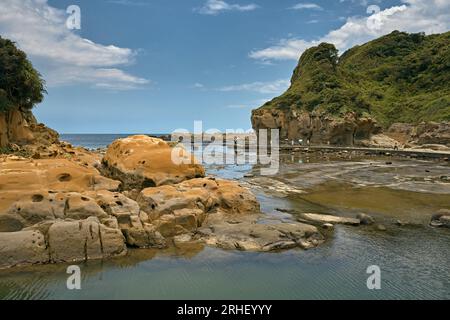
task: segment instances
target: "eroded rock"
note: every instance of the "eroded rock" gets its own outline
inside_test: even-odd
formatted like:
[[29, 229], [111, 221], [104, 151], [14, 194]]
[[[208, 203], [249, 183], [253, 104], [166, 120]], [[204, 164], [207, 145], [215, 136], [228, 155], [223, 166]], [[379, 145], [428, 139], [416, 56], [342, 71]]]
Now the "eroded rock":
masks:
[[45, 241], [45, 237], [40, 231], [34, 230], [28, 230], [30, 231], [8, 232], [0, 232], [0, 268], [5, 268], [9, 267], [27, 265], [32, 264], [45, 263], [49, 262], [49, 255]]
[[259, 212], [259, 205], [254, 196], [246, 189], [234, 182], [223, 180], [218, 180], [211, 178], [202, 178], [198, 179], [194, 179], [175, 185], [144, 189], [139, 195], [137, 200], [142, 210], [148, 213], [149, 219], [163, 235], [176, 235], [181, 233], [185, 230], [190, 231], [195, 229], [202, 224], [207, 213], [218, 210], [240, 214], [253, 213]]
[[196, 162], [195, 157], [182, 149], [178, 148], [181, 157], [190, 161], [190, 164], [177, 164], [172, 161], [172, 149], [168, 143], [160, 139], [139, 135], [117, 140], [109, 146], [103, 160], [104, 166], [104, 173], [109, 176], [122, 182], [122, 188], [126, 190], [135, 189], [141, 190], [145, 188], [177, 183], [181, 182], [188, 179], [203, 177], [205, 173], [203, 167]]
[[126, 254], [126, 248], [121, 230], [109, 228], [101, 224], [97, 218], [92, 217], [85, 220], [75, 221], [58, 221], [51, 225], [48, 231], [48, 242], [50, 258], [54, 262], [58, 262], [81, 261], [85, 260], [107, 258]]
[[206, 226], [199, 230], [199, 237], [204, 240], [206, 244], [224, 249], [235, 249], [245, 251], [253, 251], [264, 252], [291, 249], [297, 247], [307, 249], [314, 247], [322, 243], [324, 239], [316, 227], [307, 224], [295, 222], [290, 223], [278, 221], [274, 221], [270, 223], [259, 223], [260, 215], [250, 215], [243, 217], [231, 217], [219, 212], [209, 215]]
[[334, 117], [326, 114], [305, 112], [289, 108], [281, 109], [263, 108], [252, 111], [252, 125], [254, 130], [265, 129], [280, 129], [280, 138], [284, 140], [293, 140], [297, 143], [300, 139], [305, 143], [324, 145], [345, 145], [350, 146], [358, 143], [359, 140], [368, 140], [372, 135], [380, 133], [381, 129], [374, 119], [363, 117], [358, 117], [353, 113], [349, 113], [341, 118]]

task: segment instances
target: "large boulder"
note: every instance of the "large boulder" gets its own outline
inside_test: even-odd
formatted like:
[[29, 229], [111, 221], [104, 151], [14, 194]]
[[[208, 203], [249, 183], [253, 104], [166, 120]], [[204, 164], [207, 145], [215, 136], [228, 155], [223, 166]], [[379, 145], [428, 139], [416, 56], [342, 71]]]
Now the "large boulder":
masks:
[[133, 189], [143, 189], [149, 187], [153, 187], [170, 184], [178, 183], [188, 179], [203, 177], [205, 173], [204, 168], [198, 164], [194, 157], [182, 148], [177, 148], [178, 155], [191, 163], [176, 164], [172, 159], [173, 148], [166, 142], [160, 139], [150, 137], [143, 135], [138, 135], [114, 141], [108, 148], [103, 160], [105, 174], [110, 177], [122, 181], [122, 188], [126, 190]]

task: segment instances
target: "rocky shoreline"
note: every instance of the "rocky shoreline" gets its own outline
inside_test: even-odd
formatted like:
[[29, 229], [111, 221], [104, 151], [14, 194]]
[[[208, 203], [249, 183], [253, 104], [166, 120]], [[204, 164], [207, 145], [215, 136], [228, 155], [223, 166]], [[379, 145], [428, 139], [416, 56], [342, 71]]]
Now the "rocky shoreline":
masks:
[[[59, 141], [57, 133], [41, 124], [33, 123], [27, 125], [29, 140], [9, 140], [6, 154], [0, 155], [0, 269], [37, 264], [76, 262], [124, 256], [129, 248], [146, 248], [163, 249], [174, 245], [199, 244], [230, 250], [265, 252], [296, 248], [309, 249], [322, 244], [336, 223], [354, 226], [373, 225], [376, 230], [383, 231], [384, 225], [375, 224], [370, 216], [341, 217], [333, 215], [299, 212], [291, 212], [293, 219], [276, 218], [260, 211], [260, 205], [251, 190], [264, 189], [282, 196], [301, 195], [304, 191], [279, 181], [249, 174], [242, 180], [229, 181], [206, 175], [205, 170], [188, 151], [179, 148], [180, 157], [191, 160], [177, 166], [171, 159], [174, 144], [144, 135], [115, 140], [107, 149], [89, 150]], [[364, 156], [364, 153], [341, 151], [337, 152], [307, 151], [306, 155], [319, 158], [348, 160]], [[448, 211], [432, 217], [432, 227], [448, 227]], [[278, 212], [289, 212], [286, 208]]]
[[323, 237], [316, 227], [302, 223], [286, 223], [277, 220], [270, 224], [259, 224], [264, 217], [254, 194], [237, 182], [205, 177], [205, 170], [189, 153], [184, 151], [183, 157], [191, 158], [192, 164], [175, 165], [171, 160], [172, 146], [160, 139], [143, 136], [135, 136], [118, 140], [111, 144], [105, 152], [94, 152], [59, 141], [56, 133], [42, 125], [26, 125], [29, 134], [27, 140], [15, 140], [9, 134], [8, 153], [0, 156], [0, 268], [39, 264], [82, 261], [108, 258], [125, 255], [128, 248], [163, 248], [172, 243], [199, 242], [226, 249], [269, 251], [296, 247], [307, 248], [313, 247], [323, 242]]

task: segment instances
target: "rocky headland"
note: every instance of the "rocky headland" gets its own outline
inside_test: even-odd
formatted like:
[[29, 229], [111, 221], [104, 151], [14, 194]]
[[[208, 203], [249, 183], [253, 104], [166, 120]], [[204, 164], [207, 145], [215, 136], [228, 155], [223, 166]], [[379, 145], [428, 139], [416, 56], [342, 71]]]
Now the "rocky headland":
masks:
[[362, 146], [387, 148], [404, 147], [409, 148], [419, 147], [448, 151], [450, 147], [450, 93], [447, 85], [450, 81], [447, 62], [450, 56], [448, 44], [450, 33], [427, 36], [420, 34], [409, 34], [396, 31], [390, 34], [363, 45], [354, 47], [340, 56], [334, 45], [325, 43], [307, 50], [302, 55], [291, 79], [291, 86], [287, 91], [252, 112], [252, 124], [254, 129], [280, 129], [280, 138], [287, 142], [317, 145]]

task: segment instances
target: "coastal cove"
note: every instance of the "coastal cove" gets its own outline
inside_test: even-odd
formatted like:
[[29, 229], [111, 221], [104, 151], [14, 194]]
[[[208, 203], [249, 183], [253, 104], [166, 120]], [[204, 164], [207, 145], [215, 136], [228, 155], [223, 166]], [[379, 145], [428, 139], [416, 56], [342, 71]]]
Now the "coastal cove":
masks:
[[[377, 223], [385, 226], [386, 232], [371, 226], [358, 226], [336, 225], [334, 231], [327, 234], [325, 243], [307, 251], [297, 249], [279, 252], [261, 253], [224, 250], [195, 243], [173, 245], [166, 249], [129, 249], [127, 256], [104, 260], [94, 260], [79, 264], [82, 274], [81, 290], [66, 290], [67, 264], [24, 267], [0, 271], [0, 298], [7, 299], [250, 299], [450, 299], [450, 286], [448, 275], [450, 271], [448, 246], [450, 235], [447, 228], [433, 228], [429, 226], [430, 217], [439, 210], [448, 206], [450, 195], [449, 185], [432, 179], [449, 172], [449, 163], [385, 157], [352, 158], [332, 155], [327, 159], [320, 155], [296, 152], [281, 155], [281, 168], [279, 176], [260, 179], [251, 165], [233, 166], [205, 166], [206, 174], [226, 179], [235, 179], [251, 188], [268, 219], [274, 218], [289, 221], [298, 219], [297, 213], [313, 212], [352, 217], [361, 212], [370, 214]], [[367, 290], [367, 267], [375, 264], [381, 267], [382, 290]], [[76, 145], [93, 145], [92, 137], [80, 135], [70, 141], [69, 136], [62, 135], [61, 140], [68, 140]], [[96, 136], [97, 147], [104, 147], [116, 138]], [[419, 190], [409, 181], [421, 181]], [[406, 223], [402, 226], [397, 226], [397, 219]], [[372, 166], [372, 174], [363, 173]]]

